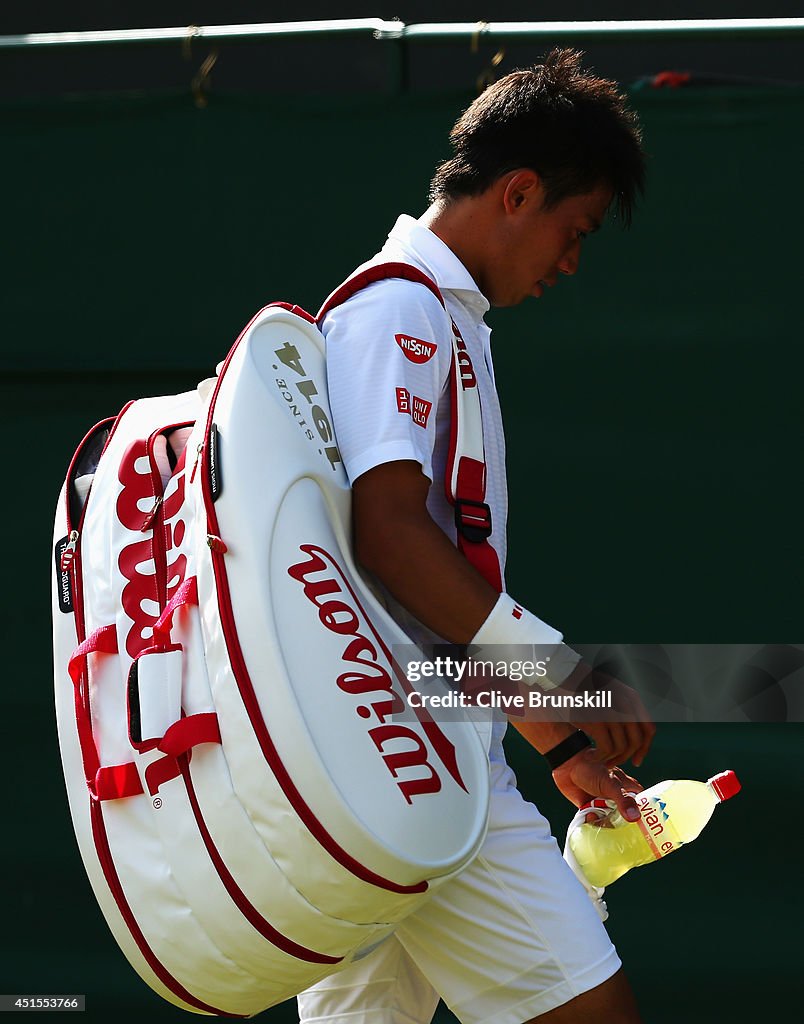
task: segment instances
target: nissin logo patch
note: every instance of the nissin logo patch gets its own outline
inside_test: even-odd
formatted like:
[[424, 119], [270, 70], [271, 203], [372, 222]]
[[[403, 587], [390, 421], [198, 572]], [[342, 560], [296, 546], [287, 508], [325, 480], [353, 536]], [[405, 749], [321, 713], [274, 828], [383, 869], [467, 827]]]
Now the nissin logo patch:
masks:
[[400, 348], [401, 348], [407, 359], [416, 364], [422, 364], [428, 362], [437, 351], [437, 344], [402, 334], [396, 334], [395, 339]]

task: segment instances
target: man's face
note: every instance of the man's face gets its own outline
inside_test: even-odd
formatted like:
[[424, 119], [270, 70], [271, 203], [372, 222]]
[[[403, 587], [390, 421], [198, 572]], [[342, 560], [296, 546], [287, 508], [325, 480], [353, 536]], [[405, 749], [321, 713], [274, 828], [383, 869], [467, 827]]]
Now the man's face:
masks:
[[538, 183], [535, 187], [517, 191], [507, 197], [507, 207], [501, 221], [497, 244], [489, 254], [485, 276], [485, 294], [493, 306], [513, 306], [530, 296], [540, 297], [546, 287], [553, 287], [561, 274], [575, 274], [579, 265], [583, 240], [587, 235], [599, 229], [612, 199], [612, 191], [604, 185], [590, 193], [568, 197], [548, 209], [544, 209], [542, 184]]

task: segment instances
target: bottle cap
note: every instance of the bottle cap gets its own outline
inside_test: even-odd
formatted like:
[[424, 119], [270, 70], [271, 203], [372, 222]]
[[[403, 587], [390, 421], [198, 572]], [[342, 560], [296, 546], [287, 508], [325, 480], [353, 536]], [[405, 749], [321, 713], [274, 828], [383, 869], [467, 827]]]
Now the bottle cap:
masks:
[[708, 784], [710, 785], [721, 802], [730, 798], [740, 791], [741, 785], [735, 773], [731, 770], [727, 770], [714, 776], [708, 780]]

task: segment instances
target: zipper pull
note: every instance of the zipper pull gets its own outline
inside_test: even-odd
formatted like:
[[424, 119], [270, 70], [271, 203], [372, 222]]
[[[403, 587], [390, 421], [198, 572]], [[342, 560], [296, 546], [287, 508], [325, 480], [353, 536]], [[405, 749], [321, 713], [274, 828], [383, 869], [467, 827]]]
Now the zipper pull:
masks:
[[152, 526], [163, 500], [162, 496], [158, 496], [152, 509], [148, 512], [144, 521], [141, 527], [141, 532], [146, 532], [153, 527]]
[[190, 484], [194, 481], [196, 470], [204, 447], [203, 442], [197, 445], [197, 452], [196, 456], [191, 473], [190, 480]]
[[228, 548], [224, 541], [218, 536], [211, 534], [207, 534], [207, 544], [211, 551], [222, 554], [227, 553]]
[[63, 573], [68, 571], [74, 558], [79, 536], [79, 532], [74, 529], [69, 533], [68, 543], [62, 553], [60, 560], [60, 566]]

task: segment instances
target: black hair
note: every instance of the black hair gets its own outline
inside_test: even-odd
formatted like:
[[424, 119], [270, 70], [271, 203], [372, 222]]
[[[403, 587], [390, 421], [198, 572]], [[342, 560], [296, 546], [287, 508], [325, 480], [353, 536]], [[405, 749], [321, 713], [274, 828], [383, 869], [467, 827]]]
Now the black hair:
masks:
[[454, 154], [437, 168], [430, 186], [430, 201], [449, 201], [458, 197], [481, 194], [503, 175], [518, 168], [530, 168], [540, 175], [545, 188], [545, 208], [552, 207], [567, 197], [591, 192], [602, 185], [611, 188], [616, 212], [626, 226], [630, 224], [633, 208], [644, 188], [645, 162], [640, 124], [616, 82], [598, 77], [581, 66], [582, 52], [569, 49], [554, 49], [537, 66], [512, 72], [489, 87], [462, 113], [449, 134]]

